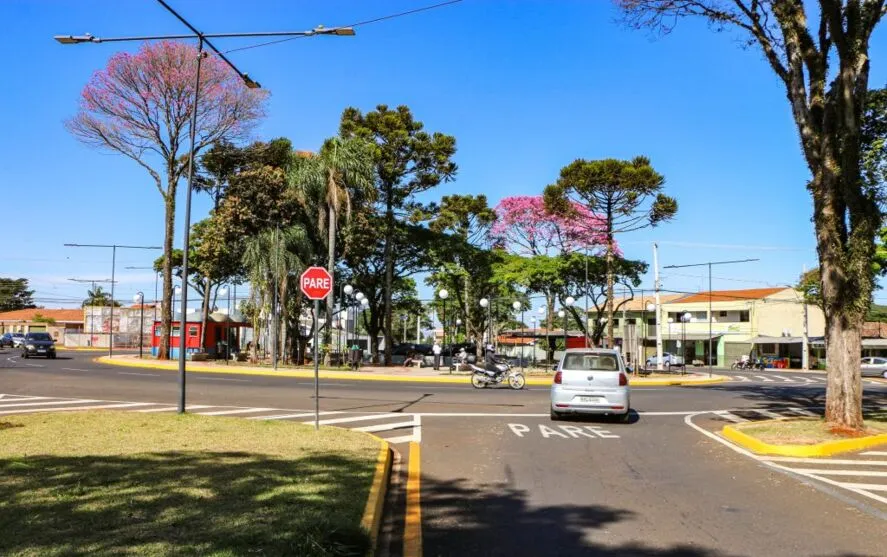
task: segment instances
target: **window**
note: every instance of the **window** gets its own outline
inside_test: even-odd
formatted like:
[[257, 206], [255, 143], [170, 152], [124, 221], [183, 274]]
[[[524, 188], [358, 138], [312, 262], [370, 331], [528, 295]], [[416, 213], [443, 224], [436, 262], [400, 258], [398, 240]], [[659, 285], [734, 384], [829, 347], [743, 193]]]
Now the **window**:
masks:
[[611, 354], [589, 353], [568, 353], [565, 358], [561, 369], [567, 370], [588, 371], [619, 371], [619, 365], [616, 356]]
[[188, 327], [188, 336], [193, 337], [197, 336], [198, 327], [194, 325]]
[[178, 326], [173, 326], [171, 329], [171, 336], [174, 337], [179, 337], [180, 335], [180, 327]]
[[161, 336], [162, 332], [162, 327], [158, 325], [154, 329], [154, 336]]
[[726, 317], [727, 315], [727, 311], [719, 311], [719, 317]]
[[618, 318], [614, 318], [613, 322], [613, 326], [615, 327], [619, 327], [619, 320]]
[[887, 359], [881, 358], [872, 358], [872, 363], [876, 365], [882, 365], [887, 364]]
[[739, 312], [739, 321], [742, 322], [748, 322], [750, 321], [749, 312], [748, 310], [743, 310]]
[[776, 344], [772, 343], [768, 343], [766, 344], [762, 344], [760, 345], [760, 349], [761, 353], [766, 354], [775, 354], [776, 352]]
[[655, 326], [656, 324], [656, 319], [654, 318], [648, 318], [647, 321], [647, 325], [650, 326]]
[[698, 312], [693, 312], [692, 315], [693, 319], [699, 321], [705, 321], [708, 319], [707, 312], [705, 311], [696, 311]]
[[626, 320], [626, 324], [629, 325], [636, 325], [637, 319], [635, 318], [627, 318]]

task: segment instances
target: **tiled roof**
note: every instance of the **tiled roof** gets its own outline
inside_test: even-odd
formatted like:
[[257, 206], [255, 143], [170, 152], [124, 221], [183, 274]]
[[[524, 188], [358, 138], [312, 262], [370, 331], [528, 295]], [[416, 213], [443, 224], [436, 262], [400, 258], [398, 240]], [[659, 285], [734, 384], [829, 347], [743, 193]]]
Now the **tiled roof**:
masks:
[[685, 296], [674, 301], [682, 303], [691, 303], [708, 302], [710, 293], [712, 302], [725, 302], [761, 299], [783, 291], [788, 287], [777, 287], [775, 288], [767, 288], [728, 290], [705, 292], [701, 292]]
[[0, 322], [31, 322], [38, 315], [44, 318], [50, 318], [60, 323], [83, 323], [83, 309], [57, 309], [35, 308], [31, 309], [16, 310], [0, 313]]
[[[614, 309], [618, 308], [617, 312], [626, 311], [645, 311], [647, 303], [655, 303], [655, 296], [652, 292], [646, 291], [643, 295], [636, 293], [634, 297], [620, 307], [620, 305], [625, 298], [614, 298]], [[663, 304], [679, 299], [685, 295], [677, 294], [660, 294], [660, 303]], [[596, 313], [596, 309], [589, 307], [589, 313]]]

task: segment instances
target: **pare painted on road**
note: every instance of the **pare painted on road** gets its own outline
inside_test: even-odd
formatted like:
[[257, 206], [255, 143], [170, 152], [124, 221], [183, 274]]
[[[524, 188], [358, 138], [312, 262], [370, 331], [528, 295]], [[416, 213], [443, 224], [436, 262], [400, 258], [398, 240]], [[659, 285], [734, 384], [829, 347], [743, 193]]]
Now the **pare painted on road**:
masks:
[[539, 424], [533, 426], [516, 423], [508, 423], [508, 427], [513, 434], [520, 438], [541, 436], [546, 439], [552, 438], [575, 439], [617, 439], [621, 436], [599, 426], [558, 425], [556, 426], [550, 426], [543, 424]]

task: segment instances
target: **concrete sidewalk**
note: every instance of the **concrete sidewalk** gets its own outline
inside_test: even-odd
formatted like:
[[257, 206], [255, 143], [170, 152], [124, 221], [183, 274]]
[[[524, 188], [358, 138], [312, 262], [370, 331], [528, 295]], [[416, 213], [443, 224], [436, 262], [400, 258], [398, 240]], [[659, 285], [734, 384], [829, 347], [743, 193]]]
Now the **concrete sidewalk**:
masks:
[[[436, 371], [432, 368], [364, 366], [358, 371], [320, 370], [319, 377], [325, 380], [382, 381], [434, 383], [469, 384], [469, 374], [465, 372], [455, 372], [451, 374], [444, 370]], [[268, 366], [259, 366], [210, 362], [195, 362], [187, 361], [187, 369], [190, 372], [305, 378], [314, 378], [314, 369], [286, 367], [279, 367], [276, 371]], [[658, 386], [701, 385], [723, 382], [727, 379], [719, 376], [708, 377], [707, 375], [689, 373], [683, 376], [647, 378], [631, 376], [630, 381], [633, 386]], [[160, 361], [147, 358], [139, 359], [137, 355], [123, 354], [110, 357], [105, 356], [95, 359], [101, 363], [120, 366], [164, 370], [178, 370], [178, 361]], [[533, 386], [546, 386], [551, 384], [553, 373], [539, 376], [527, 374], [525, 384]]]

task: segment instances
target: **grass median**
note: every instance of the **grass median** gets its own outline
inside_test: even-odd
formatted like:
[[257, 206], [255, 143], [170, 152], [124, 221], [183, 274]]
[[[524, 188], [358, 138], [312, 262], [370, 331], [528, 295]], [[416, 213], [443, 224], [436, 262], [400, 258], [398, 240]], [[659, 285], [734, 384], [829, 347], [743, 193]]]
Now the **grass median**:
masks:
[[85, 555], [293, 555], [308, 556], [363, 555], [370, 540], [360, 526], [379, 451], [379, 443], [367, 435], [330, 428], [315, 432], [311, 426], [273, 421], [255, 421], [233, 418], [107, 412], [14, 415], [0, 418], [0, 554], [22, 556]]
[[775, 420], [757, 423], [756, 422], [732, 426], [743, 433], [770, 445], [812, 445], [832, 441], [837, 441], [875, 435], [887, 434], [887, 412], [879, 412], [866, 416], [865, 430], [861, 432], [850, 432], [832, 428], [822, 419], [811, 418], [807, 419], [802, 418], [787, 420]]

